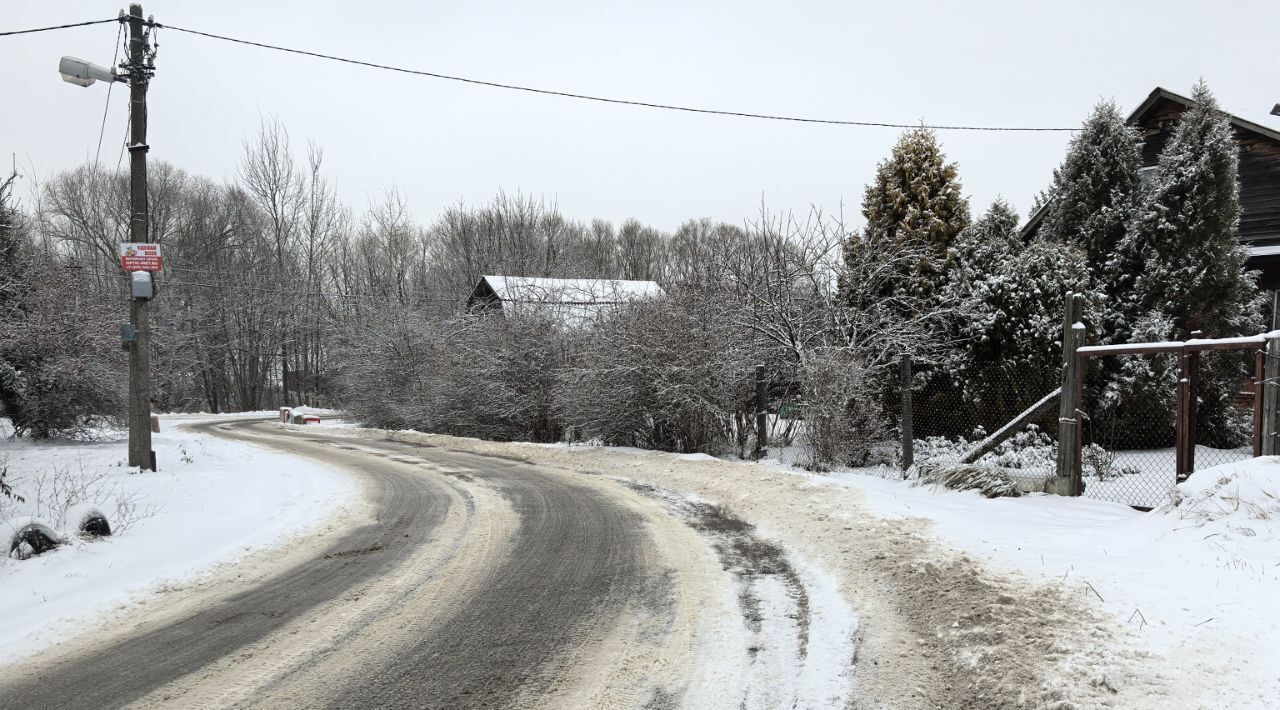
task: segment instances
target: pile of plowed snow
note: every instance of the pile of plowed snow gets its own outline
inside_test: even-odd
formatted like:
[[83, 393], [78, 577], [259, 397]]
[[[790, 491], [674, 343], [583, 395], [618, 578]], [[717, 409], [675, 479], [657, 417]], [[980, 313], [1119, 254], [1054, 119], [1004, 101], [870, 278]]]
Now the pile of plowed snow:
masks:
[[1272, 526], [1265, 522], [1280, 517], [1280, 457], [1262, 457], [1235, 464], [1229, 464], [1198, 472], [1176, 488], [1170, 501], [1160, 508], [1160, 513], [1218, 528], [1224, 534], [1234, 534], [1252, 537], [1270, 533]]

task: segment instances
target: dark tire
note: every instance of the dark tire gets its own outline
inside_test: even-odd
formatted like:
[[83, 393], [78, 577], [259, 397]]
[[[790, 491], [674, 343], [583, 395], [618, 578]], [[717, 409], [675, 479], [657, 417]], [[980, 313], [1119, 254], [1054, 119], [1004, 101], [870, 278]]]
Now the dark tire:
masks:
[[[60, 536], [50, 528], [42, 523], [33, 521], [17, 528], [9, 541], [8, 554], [18, 553], [19, 559], [25, 559], [30, 556], [39, 555], [58, 547], [62, 542]], [[30, 552], [23, 552], [24, 545]]]
[[109, 522], [105, 516], [99, 512], [94, 511], [83, 518], [79, 525], [79, 530], [81, 534], [91, 537], [106, 537], [112, 535], [112, 531]]

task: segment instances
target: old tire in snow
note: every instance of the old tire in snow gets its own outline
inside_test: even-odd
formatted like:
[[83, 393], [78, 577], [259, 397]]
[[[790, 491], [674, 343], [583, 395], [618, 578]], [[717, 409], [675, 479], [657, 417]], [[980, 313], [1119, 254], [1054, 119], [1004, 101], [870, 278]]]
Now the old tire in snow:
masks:
[[6, 550], [8, 555], [23, 559], [46, 552], [62, 544], [63, 540], [59, 534], [47, 525], [33, 519], [25, 523], [17, 525], [10, 524], [5, 526], [4, 537], [7, 544]]
[[106, 515], [98, 507], [91, 505], [80, 505], [69, 509], [65, 517], [63, 529], [70, 535], [73, 530], [86, 537], [103, 537], [112, 535], [111, 527]]

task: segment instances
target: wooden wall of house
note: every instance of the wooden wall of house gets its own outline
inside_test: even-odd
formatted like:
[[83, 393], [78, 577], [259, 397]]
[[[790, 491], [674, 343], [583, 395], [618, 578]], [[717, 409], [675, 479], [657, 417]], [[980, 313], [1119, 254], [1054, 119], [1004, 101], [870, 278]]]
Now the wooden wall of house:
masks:
[[[1280, 142], [1236, 126], [1234, 129], [1240, 149], [1239, 179], [1242, 212], [1239, 231], [1240, 241], [1244, 243], [1274, 240], [1280, 244]], [[1140, 126], [1143, 142], [1142, 158], [1144, 167], [1155, 165], [1186, 106], [1168, 100], [1160, 102]]]
[[1240, 164], [1240, 195], [1242, 210], [1239, 230], [1241, 242], [1253, 242], [1263, 240], [1280, 240], [1280, 144], [1252, 133], [1237, 131], [1241, 139]]

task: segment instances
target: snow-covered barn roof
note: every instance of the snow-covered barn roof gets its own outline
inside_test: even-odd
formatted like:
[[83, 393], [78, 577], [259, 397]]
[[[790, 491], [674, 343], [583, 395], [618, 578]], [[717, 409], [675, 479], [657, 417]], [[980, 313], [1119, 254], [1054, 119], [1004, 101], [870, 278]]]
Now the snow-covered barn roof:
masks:
[[657, 282], [607, 279], [569, 279], [491, 275], [482, 277], [481, 282], [487, 283], [499, 300], [506, 302], [525, 302], [579, 304], [612, 304], [665, 295]]
[[491, 275], [481, 277], [468, 300], [468, 308], [488, 312], [500, 312], [506, 315], [525, 315], [551, 318], [567, 326], [577, 326], [596, 321], [606, 311], [624, 303], [661, 297], [666, 294], [656, 282], [612, 279], [569, 279]]

